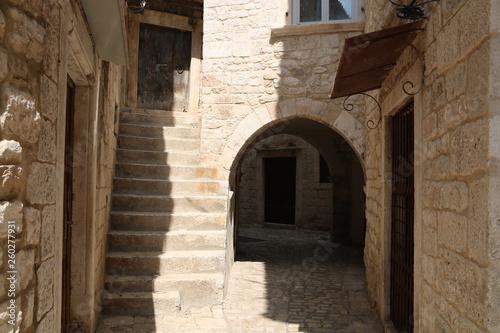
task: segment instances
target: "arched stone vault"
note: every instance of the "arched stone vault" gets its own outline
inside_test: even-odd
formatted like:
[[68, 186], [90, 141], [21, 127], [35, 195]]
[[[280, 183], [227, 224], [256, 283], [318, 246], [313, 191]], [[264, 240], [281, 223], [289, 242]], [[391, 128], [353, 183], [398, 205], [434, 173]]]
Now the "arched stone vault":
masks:
[[[251, 113], [241, 120], [227, 140], [222, 152], [221, 163], [226, 177], [230, 179], [230, 185], [239, 162], [246, 151], [256, 140], [275, 134], [295, 134], [302, 137], [317, 147], [321, 153], [328, 154], [323, 147], [328, 145], [328, 135], [324, 136], [316, 131], [323, 127], [331, 130], [330, 135], [338, 134], [349, 144], [357, 156], [364, 171], [364, 155], [365, 151], [364, 132], [364, 125], [347, 112], [335, 110], [329, 111], [318, 108], [314, 109], [312, 105], [308, 108], [297, 108], [297, 101], [292, 103], [287, 103], [281, 107], [275, 104], [269, 108], [262, 107]], [[284, 109], [288, 112], [280, 111]], [[294, 133], [298, 131], [302, 133]]]

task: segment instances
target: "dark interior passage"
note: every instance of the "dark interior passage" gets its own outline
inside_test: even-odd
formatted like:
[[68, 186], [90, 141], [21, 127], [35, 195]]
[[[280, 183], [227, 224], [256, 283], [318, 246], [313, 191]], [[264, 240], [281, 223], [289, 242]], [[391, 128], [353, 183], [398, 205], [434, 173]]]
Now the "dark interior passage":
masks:
[[264, 158], [265, 178], [265, 221], [270, 223], [295, 224], [296, 179], [296, 157], [278, 157], [276, 158]]
[[237, 180], [232, 187], [236, 190], [238, 205], [235, 216], [236, 224], [249, 225], [263, 225], [267, 223], [276, 223], [301, 229], [320, 230], [330, 231], [331, 239], [338, 243], [363, 245], [365, 237], [365, 222], [364, 209], [365, 205], [364, 184], [364, 176], [360, 158], [349, 143], [334, 130], [323, 124], [312, 120], [298, 117], [279, 125], [279, 133], [274, 133], [272, 128], [262, 128], [241, 152], [240, 158], [235, 160], [234, 175], [239, 174]]

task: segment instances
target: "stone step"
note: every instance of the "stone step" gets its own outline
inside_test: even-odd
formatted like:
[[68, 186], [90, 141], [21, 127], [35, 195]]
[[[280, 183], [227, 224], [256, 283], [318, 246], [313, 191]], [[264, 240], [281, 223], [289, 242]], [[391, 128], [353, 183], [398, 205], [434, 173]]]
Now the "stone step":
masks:
[[224, 231], [171, 231], [167, 232], [157, 231], [129, 231], [109, 230], [107, 239], [108, 249], [111, 251], [154, 251], [161, 252], [173, 250], [173, 251], [192, 250], [225, 250], [226, 237]]
[[145, 316], [174, 315], [179, 313], [181, 308], [180, 302], [181, 302], [179, 291], [153, 292], [131, 292], [113, 293], [106, 291], [104, 291], [102, 299], [103, 313], [106, 315], [120, 315]]
[[204, 195], [209, 196], [218, 195], [222, 195], [227, 191], [225, 187], [225, 182], [219, 181], [199, 180], [201, 181], [181, 180], [147, 179], [141, 178], [130, 178], [114, 177], [114, 193], [119, 194], [123, 193], [136, 194], [167, 195], [179, 196], [182, 195]]
[[162, 115], [178, 117], [189, 116], [193, 117], [197, 117], [197, 114], [195, 113], [182, 112], [178, 111], [173, 111], [161, 109], [154, 109], [135, 107], [136, 108], [124, 107], [121, 110], [122, 113], [146, 114], [153, 115]]
[[120, 135], [118, 137], [118, 147], [124, 149], [131, 149], [156, 151], [165, 152], [179, 151], [182, 152], [199, 152], [200, 140], [194, 139], [176, 139], [152, 138], [127, 135]]
[[117, 162], [122, 163], [150, 164], [175, 165], [184, 165], [193, 166], [199, 164], [199, 152], [192, 153], [182, 152], [165, 152], [146, 150], [117, 149]]
[[202, 196], [198, 197], [193, 196], [189, 197], [176, 197], [157, 195], [113, 194], [112, 201], [112, 206], [114, 211], [146, 211], [161, 212], [184, 213], [224, 213], [227, 202], [227, 198], [223, 196], [218, 196], [206, 197]]
[[211, 167], [184, 166], [145, 164], [127, 163], [116, 163], [115, 172], [116, 177], [142, 178], [155, 179], [184, 180], [211, 180], [222, 179], [218, 169]]
[[168, 126], [164, 126], [160, 124], [132, 124], [122, 123], [119, 128], [120, 132], [120, 135], [127, 135], [141, 137], [164, 138], [164, 139], [171, 138], [192, 139], [196, 139], [200, 137], [200, 128], [181, 128]]
[[197, 116], [184, 115], [172, 114], [163, 115], [165, 114], [152, 114], [136, 113], [120, 112], [120, 123], [150, 124], [159, 124], [167, 126], [183, 127], [192, 128], [200, 128], [200, 118]]
[[158, 213], [125, 211], [119, 212], [113, 211], [111, 214], [111, 228], [115, 230], [140, 230], [163, 231], [192, 230], [225, 230], [226, 226], [226, 213], [217, 214], [211, 213], [174, 214], [170, 213]]
[[160, 276], [133, 276], [107, 275], [105, 279], [105, 289], [109, 291], [118, 293], [127, 292], [138, 292], [175, 291], [179, 291], [181, 298], [183, 307], [212, 305], [222, 302], [224, 286], [224, 274], [168, 274]]
[[174, 273], [202, 273], [206, 274], [213, 273], [217, 273], [222, 274], [225, 269], [225, 251], [205, 251], [178, 251], [158, 252], [114, 252], [108, 251], [106, 258], [106, 265], [108, 274], [131, 275], [162, 275]]

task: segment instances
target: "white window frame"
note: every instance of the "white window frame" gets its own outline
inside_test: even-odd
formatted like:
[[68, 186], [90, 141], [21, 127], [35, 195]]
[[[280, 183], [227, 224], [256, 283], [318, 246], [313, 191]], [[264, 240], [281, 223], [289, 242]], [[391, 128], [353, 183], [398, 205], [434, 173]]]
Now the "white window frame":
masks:
[[300, 22], [300, 0], [292, 0], [292, 6], [293, 10], [292, 23], [295, 24], [313, 24], [331, 22], [347, 21], [358, 20], [358, 13], [359, 9], [358, 4], [358, 0], [351, 0], [351, 7], [352, 5], [351, 14], [351, 18], [344, 20], [329, 20], [329, 0], [321, 0], [321, 9], [322, 7], [321, 16], [321, 21], [304, 22]]

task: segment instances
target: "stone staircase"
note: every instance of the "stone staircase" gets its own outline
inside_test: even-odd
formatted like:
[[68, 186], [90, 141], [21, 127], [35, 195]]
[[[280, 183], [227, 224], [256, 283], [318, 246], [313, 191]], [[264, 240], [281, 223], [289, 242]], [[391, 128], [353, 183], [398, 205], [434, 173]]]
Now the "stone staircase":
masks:
[[137, 316], [172, 315], [192, 307], [219, 304], [223, 301], [226, 235], [225, 228], [226, 188], [216, 169], [199, 167], [200, 131], [200, 118], [185, 113], [132, 109], [124, 109], [121, 113], [111, 217], [107, 243], [105, 290], [102, 297], [103, 315], [108, 316], [132, 315]]

